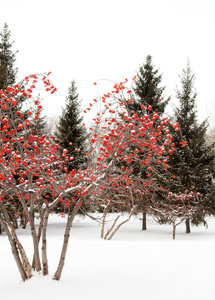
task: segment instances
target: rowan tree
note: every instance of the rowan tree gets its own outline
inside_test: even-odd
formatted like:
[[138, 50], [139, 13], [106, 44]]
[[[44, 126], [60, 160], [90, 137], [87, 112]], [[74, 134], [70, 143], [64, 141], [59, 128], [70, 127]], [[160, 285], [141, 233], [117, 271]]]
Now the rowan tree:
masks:
[[[14, 85], [17, 77], [18, 69], [15, 65], [16, 59], [16, 55], [18, 51], [13, 51], [13, 44], [15, 43], [10, 40], [11, 36], [8, 25], [5, 22], [3, 30], [0, 34], [1, 38], [0, 43], [0, 89], [4, 90], [9, 86]], [[17, 201], [17, 197], [14, 196], [13, 202], [11, 201], [6, 207], [9, 215], [12, 222], [18, 226], [15, 216], [15, 214], [19, 214], [21, 216], [21, 220], [20, 225], [24, 228], [26, 224], [26, 220], [25, 215], [22, 208]], [[14, 95], [14, 100], [16, 101], [16, 105], [11, 108], [13, 111], [22, 112], [23, 118], [27, 120], [28, 118], [27, 111], [24, 111], [22, 105], [25, 99], [22, 94], [18, 95]], [[14, 119], [14, 122], [17, 122], [17, 119]], [[0, 234], [1, 232], [1, 225], [0, 227]]]
[[156, 201], [156, 199], [153, 199], [153, 204], [151, 208], [152, 209], [154, 218], [161, 224], [167, 223], [173, 225], [173, 239], [175, 239], [176, 233], [176, 227], [188, 218], [193, 219], [191, 218], [196, 218], [196, 215], [201, 215], [204, 210], [205, 210], [204, 206], [204, 202], [202, 200], [203, 195], [198, 192], [194, 193], [192, 189], [187, 190], [183, 193], [180, 192], [176, 194], [174, 194], [171, 192], [166, 193], [165, 201]]
[[[118, 210], [121, 204], [121, 210], [126, 210], [130, 213], [134, 211], [134, 207], [136, 208], [141, 200], [150, 212], [151, 201], [149, 196], [156, 187], [154, 179], [151, 175], [152, 171], [156, 173], [167, 169], [168, 155], [175, 150], [168, 144], [172, 139], [166, 128], [166, 118], [161, 118], [156, 112], [152, 112], [151, 108], [147, 108], [143, 105], [141, 108], [144, 112], [140, 116], [135, 112], [130, 111], [127, 104], [133, 102], [134, 95], [131, 89], [126, 88], [127, 79], [118, 85], [116, 84], [112, 92], [102, 96], [101, 99], [105, 109], [94, 118], [96, 131], [92, 125], [91, 131], [94, 131], [91, 141], [93, 151], [97, 154], [96, 169], [104, 168], [112, 158], [114, 162], [110, 172], [106, 176], [106, 180], [97, 187], [95, 199], [96, 207], [103, 207], [104, 211], [103, 220], [104, 222], [107, 212], [113, 207]], [[144, 165], [145, 176], [137, 176], [136, 170]], [[160, 123], [160, 126], [155, 127], [155, 123]], [[103, 228], [101, 236], [105, 236]], [[94, 105], [90, 103], [88, 109]], [[133, 77], [134, 83], [137, 78]], [[95, 104], [98, 99], [94, 99]], [[83, 112], [87, 113], [87, 109]], [[100, 130], [97, 129], [100, 125]]]
[[[127, 81], [115, 85], [112, 91], [98, 99], [93, 99], [94, 103], [101, 101], [103, 108], [94, 119], [95, 124], [102, 127], [100, 131], [89, 128], [93, 133], [91, 140], [91, 150], [94, 154], [95, 164], [84, 168], [70, 170], [67, 163], [70, 158], [66, 149], [60, 152], [60, 147], [52, 136], [40, 135], [35, 134], [34, 125], [38, 120], [42, 106], [38, 99], [33, 99], [33, 94], [37, 81], [41, 79], [47, 91], [54, 93], [56, 89], [49, 80], [48, 74], [26, 76], [23, 82], [0, 91], [1, 128], [0, 133], [1, 150], [0, 157], [0, 222], [9, 238], [13, 254], [23, 281], [32, 276], [32, 268], [39, 272], [43, 269], [43, 275], [48, 274], [47, 240], [46, 235], [50, 213], [61, 201], [67, 209], [68, 215], [61, 253], [57, 269], [52, 279], [59, 280], [64, 266], [70, 231], [73, 220], [83, 203], [90, 200], [98, 194], [104, 203], [107, 196], [103, 192], [109, 191], [111, 196], [115, 194], [130, 205], [129, 219], [135, 208], [135, 202], [138, 197], [143, 197], [154, 189], [163, 192], [151, 176], [152, 172], [159, 172], [168, 168], [168, 157], [165, 153], [171, 154], [175, 149], [168, 146], [172, 137], [164, 131], [165, 125], [162, 118], [160, 127], [154, 128], [154, 121], [158, 122], [159, 116], [155, 113], [141, 117], [136, 114], [128, 115], [126, 104], [133, 91], [125, 86]], [[30, 263], [23, 246], [19, 240], [14, 227], [7, 213], [6, 206], [15, 197], [26, 212], [32, 236], [33, 262]], [[27, 113], [28, 119], [24, 118], [23, 114], [13, 109], [17, 105], [16, 97], [21, 95], [27, 103], [31, 102], [29, 107], [36, 107]], [[146, 166], [148, 173], [145, 178], [136, 178], [133, 173], [134, 169], [133, 160]], [[40, 219], [38, 230], [35, 225], [34, 212], [35, 207]], [[124, 222], [121, 222], [112, 233], [108, 232], [110, 239]], [[130, 146], [136, 147], [137, 151], [130, 153]], [[91, 102], [85, 112], [94, 105]], [[38, 247], [40, 243], [42, 243], [41, 254]], [[165, 144], [160, 142], [165, 139]]]
[[[32, 95], [36, 83], [41, 76], [32, 75], [25, 78], [24, 82], [13, 86], [9, 86], [4, 90], [0, 90], [1, 129], [0, 134], [1, 149], [0, 158], [0, 179], [1, 183], [0, 190], [0, 222], [5, 231], [8, 236], [12, 249], [13, 254], [23, 281], [24, 281], [32, 276], [32, 268], [39, 272], [41, 269], [41, 261], [39, 251], [39, 244], [40, 236], [43, 235], [42, 258], [43, 271], [44, 275], [48, 273], [48, 268], [46, 250], [46, 231], [49, 212], [50, 208], [46, 195], [52, 192], [52, 207], [56, 205], [60, 200], [60, 195], [68, 193], [68, 185], [65, 176], [62, 171], [65, 167], [65, 159], [60, 154], [58, 150], [59, 146], [52, 139], [45, 136], [38, 136], [35, 132], [35, 122], [37, 122], [42, 107], [38, 100], [33, 100]], [[25, 211], [30, 225], [34, 252], [34, 258], [31, 265], [22, 245], [19, 240], [6, 208], [13, 201], [15, 196], [18, 202]], [[28, 119], [25, 119], [22, 113], [13, 109], [17, 105], [16, 97], [21, 95], [28, 103], [31, 102], [36, 108], [32, 111], [28, 110]], [[53, 93], [57, 89], [50, 82], [46, 75], [41, 77], [47, 90]], [[34, 210], [36, 206], [40, 219], [40, 225], [37, 232], [34, 221]], [[70, 188], [74, 186], [74, 182], [71, 179]], [[73, 178], [74, 174], [69, 174], [67, 178]], [[23, 90], [23, 85], [26, 86]]]

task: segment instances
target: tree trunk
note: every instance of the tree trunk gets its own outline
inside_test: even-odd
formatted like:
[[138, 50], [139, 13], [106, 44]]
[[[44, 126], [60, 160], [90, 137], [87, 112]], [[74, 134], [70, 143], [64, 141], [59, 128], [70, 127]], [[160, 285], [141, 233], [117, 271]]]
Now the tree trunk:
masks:
[[20, 214], [20, 226], [24, 229], [26, 229], [27, 220], [26, 219], [26, 215], [24, 212]]
[[120, 215], [118, 215], [115, 219], [112, 225], [108, 231], [107, 232], [104, 238], [106, 240], [109, 234], [113, 229], [114, 228], [117, 221], [120, 217]]
[[122, 225], [129, 221], [136, 207], [135, 205], [131, 210], [131, 211], [128, 218], [119, 224], [116, 228], [112, 233], [108, 239], [109, 240], [112, 238]]
[[74, 207], [73, 211], [68, 214], [68, 218], [65, 230], [63, 245], [59, 262], [58, 267], [54, 275], [53, 279], [56, 280], [60, 280], [60, 279], [65, 262], [65, 259], [68, 246], [69, 238], [70, 234], [70, 230], [72, 226], [72, 223], [80, 207], [79, 205], [83, 202], [81, 201], [83, 200], [79, 199], [76, 204], [75, 209]]
[[106, 217], [110, 202], [109, 204], [108, 202], [108, 204], [105, 208], [103, 212], [102, 224], [101, 233], [100, 237], [103, 238], [104, 236], [104, 230]]
[[[37, 237], [38, 241], [38, 245], [39, 244], [41, 235], [42, 227], [42, 221], [41, 219], [39, 226]], [[35, 255], [33, 255], [32, 265], [32, 269], [35, 269]]]
[[[67, 225], [66, 225], [64, 237], [63, 245], [59, 262], [58, 267], [53, 278], [55, 280], [60, 280], [60, 279], [64, 265], [67, 248], [68, 247], [69, 235], [73, 220], [74, 220], [75, 216], [77, 213], [83, 200], [83, 199], [80, 198], [76, 203], [75, 207], [72, 212], [68, 217]], [[108, 171], [112, 166], [115, 159], [113, 159], [109, 164], [105, 172], [100, 178], [100, 179], [104, 179]], [[88, 186], [88, 187], [85, 191], [85, 192], [89, 192], [90, 190], [94, 188], [94, 184], [96, 183], [93, 183]], [[57, 204], [57, 198], [49, 207], [50, 210], [54, 208]], [[70, 192], [72, 191], [71, 189]]]
[[41, 265], [39, 253], [39, 246], [38, 239], [36, 234], [36, 230], [34, 225], [34, 221], [33, 221], [31, 216], [29, 220], [30, 222], [31, 230], [32, 240], [33, 238], [34, 254], [35, 264], [35, 268], [37, 271], [37, 272], [41, 271]]
[[144, 209], [142, 212], [143, 217], [142, 215], [142, 230], [147, 230], [146, 221], [146, 212]]
[[20, 258], [19, 256], [18, 249], [17, 249], [15, 240], [13, 239], [11, 243], [12, 251], [14, 257], [20, 273], [22, 280], [25, 281], [29, 278], [28, 277], [26, 273]]
[[189, 233], [191, 233], [190, 226], [190, 222], [189, 218], [186, 218], [185, 225], [186, 223], [186, 231], [187, 235]]
[[104, 231], [105, 221], [107, 213], [105, 209], [103, 213], [102, 224], [100, 237], [103, 238], [104, 236]]
[[68, 246], [69, 238], [70, 234], [70, 230], [74, 217], [74, 216], [72, 213], [68, 218], [65, 230], [63, 245], [59, 262], [58, 267], [53, 278], [55, 280], [60, 280], [60, 279], [65, 262], [65, 259]]
[[18, 227], [18, 224], [17, 219], [13, 216], [12, 222], [15, 229], [19, 228]]
[[49, 210], [47, 209], [44, 215], [44, 218], [42, 228], [42, 260], [43, 270], [43, 274], [44, 276], [48, 274], [48, 267], [47, 250], [47, 241], [46, 237], [48, 221], [49, 214]]
[[12, 234], [11, 234], [9, 229], [7, 225], [0, 216], [0, 221], [1, 225], [4, 229], [7, 234], [9, 241], [11, 245], [11, 249], [20, 274], [23, 281], [25, 281], [29, 278], [28, 277], [26, 273], [23, 265], [20, 258], [18, 250], [16, 246], [16, 242], [14, 238], [13, 240]]
[[182, 219], [178, 221], [180, 222], [176, 223], [176, 220], [173, 220], [173, 224], [172, 222], [173, 226], [173, 239], [175, 239], [176, 231], [176, 227], [184, 221], [184, 219]]
[[176, 227], [175, 222], [173, 222], [173, 239], [175, 239]]
[[[37, 238], [38, 240], [38, 245], [40, 241], [40, 240], [43, 227], [44, 215], [44, 214], [40, 205], [39, 206], [39, 202], [37, 205], [38, 205], [40, 217], [40, 222], [38, 230]], [[32, 265], [32, 269], [35, 269], [35, 255], [33, 255]]]
[[5, 219], [11, 231], [11, 235], [12, 235], [14, 240], [15, 240], [16, 245], [17, 245], [22, 259], [22, 263], [25, 270], [28, 276], [28, 278], [30, 278], [32, 277], [31, 270], [32, 269], [26, 254], [24, 249], [22, 245], [19, 240], [15, 230], [13, 224], [10, 220], [9, 216], [6, 209], [3, 204], [4, 203], [0, 203], [0, 206]]
[[24, 200], [20, 197], [21, 204], [22, 204], [25, 211], [27, 215], [30, 225], [32, 238], [33, 240], [34, 254], [33, 254], [35, 266], [35, 268], [37, 272], [41, 271], [41, 265], [39, 253], [39, 245], [38, 238], [36, 232], [34, 221], [33, 206], [34, 201], [33, 200], [32, 196], [31, 194], [30, 211], [29, 213], [28, 208]]

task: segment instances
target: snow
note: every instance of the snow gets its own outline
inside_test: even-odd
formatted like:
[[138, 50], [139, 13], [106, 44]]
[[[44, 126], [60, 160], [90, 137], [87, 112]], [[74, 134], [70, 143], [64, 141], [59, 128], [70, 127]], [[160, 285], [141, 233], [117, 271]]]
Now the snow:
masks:
[[[168, 225], [158, 225], [152, 219], [148, 220], [148, 231], [141, 231], [141, 222], [138, 216], [134, 217], [127, 223], [121, 227], [111, 241], [100, 240], [100, 233], [101, 225], [86, 217], [77, 216], [73, 223], [66, 261], [61, 280], [57, 281], [52, 280], [57, 265], [62, 243], [65, 219], [54, 215], [50, 217], [50, 223], [48, 231], [48, 249], [50, 272], [50, 276], [44, 277], [38, 274], [25, 283], [21, 282], [18, 271], [11, 253], [9, 244], [6, 235], [0, 236], [1, 245], [0, 250], [0, 296], [2, 300], [39, 299], [48, 299], [53, 300], [57, 299], [96, 300], [125, 300], [130, 299], [163, 300], [214, 299], [215, 291], [214, 279], [215, 257], [215, 219], [208, 219], [209, 229], [202, 226], [191, 228], [192, 234], [185, 234], [185, 224], [179, 225], [176, 230], [176, 240], [172, 240], [172, 227]], [[25, 229], [18, 229], [18, 233], [22, 242], [26, 248], [28, 254], [32, 253], [29, 228]], [[106, 229], [111, 225], [107, 224]]]

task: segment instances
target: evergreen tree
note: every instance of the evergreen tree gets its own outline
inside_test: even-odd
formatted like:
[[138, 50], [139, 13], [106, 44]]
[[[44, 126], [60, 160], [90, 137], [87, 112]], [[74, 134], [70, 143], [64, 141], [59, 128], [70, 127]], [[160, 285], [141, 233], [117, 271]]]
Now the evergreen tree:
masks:
[[6, 87], [14, 84], [16, 80], [16, 77], [18, 70], [14, 65], [16, 60], [15, 56], [16, 56], [17, 51], [15, 52], [12, 51], [13, 42], [10, 41], [10, 37], [11, 35], [7, 24], [5, 22], [3, 29], [3, 30], [0, 34], [1, 38], [0, 43], [0, 89], [5, 89]]
[[[0, 34], [0, 90], [3, 90], [12, 85], [15, 84], [16, 78], [16, 77], [18, 70], [14, 65], [15, 65], [16, 58], [15, 58], [17, 51], [15, 52], [12, 51], [13, 42], [10, 41], [10, 37], [11, 35], [7, 24], [5, 23], [2, 31]], [[16, 220], [14, 217], [14, 212], [16, 208], [15, 206], [11, 205], [7, 207], [8, 213], [13, 221], [15, 222]], [[0, 224], [0, 235], [2, 231]], [[18, 107], [14, 108], [18, 110]]]
[[[176, 96], [179, 101], [179, 106], [174, 111], [174, 118], [176, 123], [179, 123], [179, 130], [175, 130], [174, 128], [170, 127], [174, 140], [176, 151], [174, 151], [170, 157], [169, 163], [173, 174], [175, 174], [177, 179], [171, 185], [171, 191], [176, 193], [185, 191], [186, 190], [192, 190], [201, 193], [203, 196], [203, 204], [205, 208], [205, 214], [209, 213], [213, 207], [213, 177], [215, 168], [214, 151], [214, 144], [208, 146], [206, 133], [207, 129], [207, 122], [205, 121], [199, 124], [197, 118], [196, 100], [197, 94], [194, 89], [195, 77], [191, 70], [189, 61], [188, 60], [186, 68], [182, 70], [182, 75], [180, 76], [181, 84], [181, 90], [177, 89]], [[197, 225], [202, 222], [204, 222], [204, 214], [196, 216], [191, 220], [193, 224]], [[189, 223], [188, 219], [186, 223], [187, 227], [187, 233], [190, 233]]]
[[83, 118], [80, 114], [80, 110], [79, 95], [77, 94], [77, 90], [75, 81], [72, 81], [70, 86], [68, 90], [68, 95], [66, 99], [66, 106], [63, 110], [58, 122], [56, 133], [57, 138], [60, 140], [60, 144], [62, 148], [67, 150], [67, 156], [70, 157], [70, 161], [68, 162], [69, 170], [73, 169], [77, 169], [83, 166], [87, 159], [86, 158], [85, 144], [87, 135], [86, 136], [86, 131], [82, 124]]
[[[147, 114], [151, 117], [154, 112], [161, 116], [164, 112], [165, 108], [170, 100], [170, 97], [165, 100], [163, 95], [165, 87], [161, 86], [162, 77], [163, 76], [159, 74], [159, 70], [155, 68], [152, 62], [152, 56], [148, 55], [146, 58], [146, 62], [140, 67], [136, 77], [136, 82], [134, 90], [136, 97], [135, 99], [130, 99], [133, 101], [127, 105], [129, 110], [137, 113], [140, 117]], [[143, 165], [136, 165], [134, 171], [136, 176], [146, 177], [147, 173], [147, 168]], [[145, 206], [146, 200], [140, 202], [140, 208], [143, 214], [142, 225], [142, 230], [146, 230], [146, 213], [147, 209]], [[143, 105], [147, 110], [141, 109]], [[156, 127], [156, 121], [155, 124]]]
[[[7, 23], [5, 23], [2, 31], [0, 34], [0, 89], [4, 90], [5, 89], [9, 86], [15, 85], [17, 77], [18, 69], [15, 65], [16, 59], [16, 55], [18, 51], [13, 52], [12, 49], [14, 41], [10, 41], [11, 35]], [[22, 102], [24, 101], [24, 97], [22, 96], [18, 96], [20, 97], [16, 97], [17, 103], [16, 107], [14, 109], [18, 111], [21, 110], [22, 106]]]
[[[34, 122], [34, 127], [35, 133], [39, 136], [44, 135], [42, 134], [47, 134], [51, 133], [47, 131], [47, 120], [45, 115], [42, 115], [42, 114], [44, 111], [43, 107], [42, 109], [38, 110], [37, 113], [37, 117], [35, 121]], [[37, 97], [38, 104], [39, 103], [41, 103], [43, 99], [41, 99], [40, 93]], [[33, 130], [32, 128], [31, 130]]]
[[163, 114], [166, 107], [171, 98], [165, 99], [167, 100], [163, 99], [163, 94], [165, 87], [160, 86], [162, 79], [162, 75], [158, 74], [159, 70], [154, 68], [152, 61], [152, 56], [148, 55], [146, 58], [146, 63], [142, 65], [137, 73], [137, 79], [136, 84], [134, 90], [138, 100], [134, 101], [132, 109], [140, 116], [142, 115], [144, 111], [141, 108], [142, 105], [146, 106], [146, 108], [151, 107], [151, 110], [148, 111], [148, 113], [155, 112], [159, 114]]

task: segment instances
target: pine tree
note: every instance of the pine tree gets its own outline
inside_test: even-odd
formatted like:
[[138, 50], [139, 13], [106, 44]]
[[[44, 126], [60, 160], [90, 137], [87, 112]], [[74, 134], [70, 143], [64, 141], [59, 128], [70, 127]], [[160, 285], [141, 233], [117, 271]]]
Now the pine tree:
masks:
[[[154, 112], [161, 116], [164, 112], [165, 108], [170, 101], [170, 97], [165, 100], [163, 95], [165, 87], [161, 86], [162, 79], [162, 75], [159, 74], [159, 70], [155, 68], [152, 62], [152, 56], [148, 55], [146, 58], [146, 63], [141, 66], [140, 67], [136, 77], [136, 83], [134, 89], [136, 95], [136, 99], [131, 99], [133, 103], [128, 103], [128, 107], [130, 111], [133, 111], [139, 115], [140, 117], [146, 114], [151, 116]], [[142, 224], [142, 230], [146, 230], [146, 210], [144, 202], [140, 203], [140, 207], [142, 210], [143, 215]], [[143, 177], [147, 174], [146, 168], [143, 165], [136, 168], [137, 173]], [[141, 109], [143, 105], [147, 109], [145, 110]], [[155, 124], [156, 127], [156, 121]]]
[[[175, 174], [177, 179], [171, 186], [171, 191], [176, 193], [185, 191], [186, 190], [192, 190], [201, 193], [203, 196], [203, 204], [205, 207], [205, 214], [209, 213], [213, 207], [213, 177], [215, 168], [214, 151], [214, 145], [208, 146], [206, 132], [208, 126], [206, 120], [200, 124], [198, 122], [197, 115], [196, 100], [197, 94], [194, 88], [195, 77], [191, 70], [189, 61], [188, 60], [186, 68], [182, 70], [182, 75], [180, 76], [181, 84], [181, 90], [177, 89], [176, 96], [179, 101], [179, 106], [174, 111], [174, 119], [176, 123], [179, 123], [179, 130], [175, 131], [175, 128], [170, 128], [174, 137], [175, 150], [170, 157], [169, 163], [173, 173]], [[204, 224], [204, 214], [195, 217], [190, 221], [196, 225], [203, 222]], [[188, 234], [190, 231], [189, 220], [186, 221], [186, 230]]]
[[10, 37], [11, 35], [7, 24], [5, 22], [3, 29], [3, 30], [0, 34], [1, 38], [0, 43], [0, 89], [4, 89], [8, 86], [12, 85], [15, 83], [18, 70], [14, 65], [16, 60], [16, 55], [17, 51], [15, 52], [12, 51], [13, 42], [10, 41]]
[[[14, 42], [10, 40], [11, 36], [7, 23], [5, 23], [2, 31], [0, 34], [0, 89], [4, 90], [9, 86], [15, 85], [17, 77], [18, 69], [15, 65], [16, 59], [16, 55], [18, 51], [13, 52], [12, 50]], [[22, 96], [18, 96], [20, 97], [16, 97], [17, 103], [16, 107], [14, 109], [18, 111], [21, 110], [23, 101], [24, 101], [24, 97]]]
[[163, 99], [163, 94], [165, 87], [160, 86], [162, 79], [162, 75], [158, 74], [159, 70], [154, 68], [152, 61], [152, 56], [148, 55], [146, 58], [146, 63], [142, 65], [137, 73], [137, 79], [136, 84], [134, 89], [136, 96], [137, 94], [137, 99], [134, 103], [132, 108], [140, 116], [144, 112], [141, 108], [142, 105], [146, 106], [146, 108], [151, 107], [151, 110], [148, 111], [148, 113], [155, 112], [159, 114], [163, 114], [166, 107], [171, 98], [165, 99], [167, 100]]
[[[13, 42], [10, 41], [10, 37], [11, 35], [7, 24], [5, 22], [3, 29], [3, 30], [0, 34], [0, 90], [3, 90], [12, 85], [15, 84], [16, 78], [16, 77], [18, 70], [15, 66], [16, 57], [16, 53], [19, 51], [13, 52], [12, 50]], [[14, 206], [8, 206], [7, 208], [8, 212], [13, 220], [13, 221], [17, 221], [13, 218], [16, 207]], [[0, 224], [0, 235], [2, 231]]]
[[82, 124], [83, 118], [80, 114], [80, 108], [79, 95], [77, 94], [77, 90], [75, 81], [72, 81], [70, 86], [68, 90], [68, 95], [66, 99], [66, 107], [63, 109], [62, 114], [59, 119], [59, 122], [57, 126], [56, 137], [60, 140], [60, 144], [62, 148], [67, 150], [67, 156], [70, 157], [70, 161], [68, 162], [69, 170], [74, 169], [76, 170], [81, 167], [86, 163], [86, 152], [85, 148], [86, 138], [87, 137], [85, 129]]
[[[38, 112], [37, 119], [34, 121], [34, 130], [37, 135], [40, 136], [44, 134], [49, 134], [51, 133], [47, 131], [47, 120], [45, 115], [43, 115], [44, 111], [43, 107], [42, 109], [38, 110]], [[43, 99], [41, 99], [40, 93], [37, 97], [36, 101], [38, 101], [38, 103], [41, 103]], [[33, 128], [31, 129], [32, 131], [33, 129]]]

